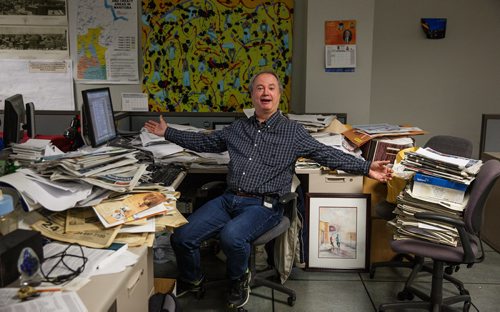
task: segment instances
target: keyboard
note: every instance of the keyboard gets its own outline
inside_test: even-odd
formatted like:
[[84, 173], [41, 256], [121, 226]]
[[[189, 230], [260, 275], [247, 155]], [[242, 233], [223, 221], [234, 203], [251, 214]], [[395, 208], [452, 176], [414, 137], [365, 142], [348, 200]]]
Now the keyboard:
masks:
[[152, 165], [148, 166], [147, 170], [151, 173], [149, 182], [156, 183], [166, 186], [171, 186], [178, 176], [187, 170], [183, 167], [178, 165], [169, 164], [167, 165]]
[[108, 141], [108, 146], [125, 148], [129, 149], [133, 149], [133, 147], [131, 144], [131, 140], [129, 137], [117, 136], [117, 137], [109, 142]]

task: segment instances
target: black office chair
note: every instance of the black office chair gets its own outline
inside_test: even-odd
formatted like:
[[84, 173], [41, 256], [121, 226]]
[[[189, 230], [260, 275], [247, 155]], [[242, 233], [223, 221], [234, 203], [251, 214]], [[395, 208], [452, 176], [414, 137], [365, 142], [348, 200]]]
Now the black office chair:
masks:
[[[469, 268], [485, 259], [480, 233], [482, 223], [483, 209], [493, 187], [500, 175], [500, 162], [496, 160], [488, 160], [481, 168], [475, 180], [471, 186], [469, 200], [464, 210], [463, 220], [432, 213], [415, 213], [417, 219], [441, 222], [457, 228], [460, 242], [457, 247], [434, 243], [425, 240], [415, 239], [395, 240], [391, 241], [391, 247], [395, 252], [414, 255], [419, 259], [429, 258], [433, 260], [432, 273], [432, 283], [430, 296], [416, 288], [412, 284], [417, 274], [424, 268], [423, 261], [419, 261], [406, 281], [403, 291], [398, 294], [399, 299], [412, 299], [413, 294], [424, 301], [387, 303], [379, 305], [379, 311], [424, 308], [430, 311], [441, 311], [443, 307], [460, 302], [464, 302], [463, 311], [469, 311], [471, 303], [471, 297], [461, 281], [451, 276], [450, 273], [457, 269], [459, 265], [464, 264]], [[443, 298], [443, 279], [449, 281], [457, 287], [459, 294], [454, 296]]]
[[[444, 135], [437, 135], [432, 137], [425, 143], [424, 148], [430, 148], [436, 151], [446, 154], [469, 158], [472, 156], [473, 145], [471, 141], [467, 139], [459, 137]], [[397, 254], [389, 261], [371, 263], [370, 270], [370, 278], [373, 278], [375, 274], [375, 270], [380, 267], [407, 268], [413, 268], [416, 264], [412, 255], [408, 254]], [[395, 214], [393, 212], [397, 205], [384, 200], [375, 206], [376, 215], [385, 220], [389, 221], [395, 218]], [[421, 258], [419, 261], [423, 261]]]
[[[251, 271], [251, 280], [250, 284], [251, 288], [263, 286], [273, 289], [288, 295], [287, 302], [290, 306], [294, 306], [296, 299], [296, 291], [281, 284], [279, 272], [272, 265], [265, 270], [261, 271], [257, 271], [256, 258], [256, 252], [257, 246], [266, 245], [287, 231], [290, 226], [290, 220], [297, 206], [297, 194], [293, 191], [280, 197], [278, 202], [285, 207], [284, 214], [279, 224], [260, 236], [252, 242], [252, 249], [249, 261], [249, 268]], [[205, 184], [198, 190], [195, 201], [197, 206], [219, 195], [224, 191], [226, 186], [225, 182], [219, 181], [214, 181]]]

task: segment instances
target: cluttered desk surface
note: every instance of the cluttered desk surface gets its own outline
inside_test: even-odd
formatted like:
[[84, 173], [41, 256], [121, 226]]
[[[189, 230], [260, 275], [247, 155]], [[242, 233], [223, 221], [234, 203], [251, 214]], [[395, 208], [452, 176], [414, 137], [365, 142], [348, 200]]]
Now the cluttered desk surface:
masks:
[[[142, 131], [138, 137], [129, 142], [135, 149], [126, 149], [121, 147], [105, 146], [98, 148], [84, 148], [74, 152], [62, 153], [47, 140], [29, 140], [25, 143], [13, 145], [9, 158], [24, 164], [14, 172], [1, 176], [0, 181], [3, 189], [17, 197], [22, 204], [24, 219], [20, 226], [38, 231], [45, 237], [64, 244], [77, 243], [83, 247], [105, 249], [114, 244], [130, 246], [152, 246], [156, 232], [177, 227], [188, 222], [176, 208], [176, 201], [181, 195], [175, 190], [186, 174], [186, 170], [176, 171], [178, 177], [166, 186], [160, 183], [167, 173], [178, 169], [165, 170], [160, 174], [161, 168], [176, 163], [189, 163], [190, 172], [217, 172], [224, 173], [229, 159], [227, 153], [215, 154], [193, 152]], [[339, 133], [346, 130], [333, 118], [328, 125], [323, 127], [328, 130], [311, 132], [320, 142], [342, 149], [350, 146], [344, 143], [345, 138]], [[299, 160], [296, 167], [299, 173], [319, 172], [319, 166], [306, 160]], [[197, 131], [207, 130], [177, 125], [169, 125], [184, 130]], [[356, 150], [357, 155], [361, 156], [361, 150]], [[330, 131], [333, 127], [342, 129]], [[92, 269], [96, 268], [95, 262]]]

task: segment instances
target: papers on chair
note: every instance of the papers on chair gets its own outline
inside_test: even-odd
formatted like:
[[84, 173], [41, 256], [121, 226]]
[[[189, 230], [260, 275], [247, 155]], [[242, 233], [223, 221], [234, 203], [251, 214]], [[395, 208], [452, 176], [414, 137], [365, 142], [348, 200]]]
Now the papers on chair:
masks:
[[479, 171], [482, 165], [482, 161], [450, 155], [443, 154], [435, 151], [429, 148], [420, 148], [415, 152], [407, 152], [401, 163], [408, 170], [455, 181], [468, 185], [474, 180], [475, 176]]

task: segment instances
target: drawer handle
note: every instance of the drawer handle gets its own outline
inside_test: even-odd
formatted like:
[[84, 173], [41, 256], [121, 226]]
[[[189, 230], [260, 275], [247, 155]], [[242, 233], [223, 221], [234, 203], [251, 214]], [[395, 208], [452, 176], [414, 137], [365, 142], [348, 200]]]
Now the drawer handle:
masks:
[[[346, 178], [340, 177], [325, 177], [325, 182], [328, 183], [344, 183], [348, 182]], [[348, 180], [350, 180], [350, 182], [352, 182], [352, 178]]]
[[140, 280], [140, 279], [144, 272], [144, 269], [142, 269], [138, 271], [130, 278], [128, 285], [127, 283], [127, 287], [129, 298], [132, 291], [133, 292], [134, 289]]

